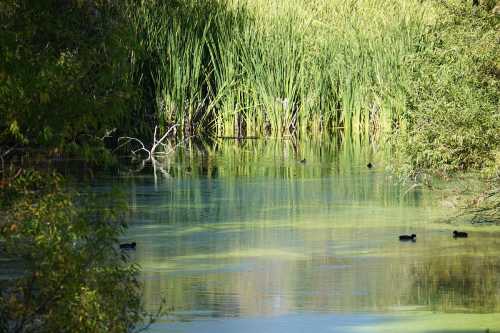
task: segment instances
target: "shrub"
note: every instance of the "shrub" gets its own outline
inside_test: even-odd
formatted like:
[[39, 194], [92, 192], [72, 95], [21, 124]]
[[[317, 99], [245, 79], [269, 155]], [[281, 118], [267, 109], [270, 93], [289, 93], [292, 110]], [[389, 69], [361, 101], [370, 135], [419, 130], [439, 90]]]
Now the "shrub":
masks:
[[[43, 175], [37, 172], [25, 172], [4, 186], [0, 199], [4, 213], [0, 220], [0, 233], [2, 256], [13, 272], [10, 279], [2, 282], [0, 297], [0, 332], [130, 332], [147, 317], [142, 307], [140, 286], [136, 278], [138, 271], [137, 267], [128, 263], [117, 247], [117, 238], [123, 230], [121, 202], [114, 197], [98, 200], [62, 190], [62, 179], [56, 175]], [[103, 206], [98, 202], [106, 202], [111, 206]]]
[[438, 173], [444, 175], [461, 170], [481, 169], [494, 164], [500, 141], [499, 122], [499, 66], [498, 19], [483, 7], [472, 10], [469, 4], [447, 2], [440, 12], [435, 24], [428, 27], [428, 31], [419, 43], [416, 55], [407, 62], [412, 75], [407, 89], [408, 101], [405, 115], [407, 122], [407, 130], [402, 137], [397, 137], [406, 163], [406, 171], [413, 175], [423, 172]]
[[0, 5], [0, 141], [6, 143], [21, 143], [25, 145], [62, 148], [68, 143], [82, 144], [123, 122], [128, 110], [127, 103], [134, 92], [129, 76], [130, 69], [128, 55], [131, 35], [119, 4], [113, 1], [39, 0], [5, 0]]

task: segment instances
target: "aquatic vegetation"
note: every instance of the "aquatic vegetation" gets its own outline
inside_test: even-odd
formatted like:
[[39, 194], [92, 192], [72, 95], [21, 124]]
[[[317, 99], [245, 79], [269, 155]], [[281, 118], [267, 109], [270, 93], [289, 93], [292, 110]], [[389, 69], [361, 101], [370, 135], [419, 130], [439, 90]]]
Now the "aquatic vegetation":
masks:
[[[133, 255], [144, 264], [147, 300], [156, 302], [164, 290], [171, 292], [170, 305], [192, 309], [199, 305], [217, 315], [264, 314], [292, 311], [385, 311], [396, 306], [420, 307], [445, 312], [489, 312], [488, 327], [499, 327], [491, 312], [499, 312], [498, 226], [489, 228], [491, 235], [479, 237], [475, 226], [430, 225], [436, 198], [422, 187], [395, 187], [383, 164], [394, 161], [386, 134], [392, 134], [403, 174], [413, 176], [429, 172], [445, 176], [458, 170], [481, 169], [490, 176], [498, 171], [498, 77], [498, 18], [489, 13], [490, 0], [473, 10], [470, 1], [370, 0], [250, 0], [46, 1], [8, 0], [0, 2], [0, 208], [0, 262], [16, 273], [0, 283], [0, 331], [55, 331], [120, 332], [132, 330], [148, 316], [141, 305], [137, 266], [130, 266], [122, 255]], [[140, 145], [151, 161], [161, 147], [166, 157], [153, 165], [155, 192], [149, 187], [147, 176], [129, 191], [139, 222], [131, 243], [121, 245], [117, 239], [123, 230], [119, 203], [91, 198], [64, 190], [59, 176], [3, 169], [5, 157], [20, 148], [18, 156], [24, 156], [24, 147], [36, 148], [49, 155], [74, 154], [99, 162], [111, 157], [123, 134]], [[472, 201], [475, 224], [499, 224], [498, 176], [490, 188]], [[414, 231], [420, 236], [417, 243], [401, 243], [396, 236]], [[471, 233], [469, 239], [451, 239], [454, 227]], [[212, 139], [199, 145], [185, 139], [197, 136]], [[175, 139], [183, 139], [187, 148], [177, 152]], [[474, 321], [463, 329], [480, 327]], [[156, 168], [164, 177], [157, 183]]]
[[156, 1], [145, 3], [132, 13], [133, 22], [144, 44], [144, 58], [137, 58], [138, 67], [148, 66], [148, 71], [141, 71], [151, 79], [141, 81], [154, 95], [156, 116], [164, 127], [178, 122], [183, 128], [182, 135], [210, 132], [220, 136], [286, 135], [328, 132], [339, 127], [348, 135], [365, 135], [391, 131], [399, 122], [405, 105], [403, 88], [399, 83], [404, 75], [404, 58], [413, 51], [414, 40], [419, 40], [422, 33], [422, 14], [427, 7], [416, 1], [388, 1], [376, 4], [368, 1], [317, 3], [313, 1], [205, 1], [191, 0], [166, 4]]
[[161, 137], [174, 124], [178, 125], [177, 138], [186, 138], [194, 135], [244, 137], [327, 137], [334, 133], [342, 139], [367, 140], [389, 144], [380, 138], [392, 133], [398, 150], [402, 173], [413, 176], [428, 171], [442, 174], [467, 169], [495, 168], [499, 140], [495, 125], [498, 119], [498, 45], [496, 41], [497, 17], [490, 12], [493, 3], [487, 2], [473, 10], [470, 2], [450, 0], [445, 3], [413, 0], [381, 1], [244, 0], [128, 1], [120, 3], [93, 1], [69, 1], [62, 16], [56, 0], [24, 6], [27, 0], [10, 0], [2, 3], [0, 32], [2, 40], [0, 71], [0, 140], [6, 144], [42, 148], [53, 154], [75, 154], [94, 161], [111, 159], [105, 148], [116, 145], [116, 138], [122, 135], [133, 136], [144, 142], [151, 138], [155, 127], [159, 125]]
[[141, 5], [131, 18], [144, 45], [144, 51], [134, 60], [140, 69], [142, 89], [149, 91], [154, 104], [151, 108], [160, 124], [165, 127], [177, 122], [182, 128], [179, 135], [185, 137], [194, 133], [233, 137], [276, 136], [322, 137], [336, 131], [345, 139], [364, 138], [375, 141], [391, 133], [398, 154], [398, 170], [408, 177], [428, 172], [443, 175], [460, 170], [490, 168], [494, 169], [499, 139], [495, 126], [498, 116], [498, 44], [495, 39], [498, 21], [490, 12], [491, 3], [487, 3], [473, 9], [470, 2], [449, 1], [445, 2], [391, 1], [376, 4], [368, 1], [263, 1], [257, 0], [235, 1], [190, 1], [166, 5], [156, 1]]

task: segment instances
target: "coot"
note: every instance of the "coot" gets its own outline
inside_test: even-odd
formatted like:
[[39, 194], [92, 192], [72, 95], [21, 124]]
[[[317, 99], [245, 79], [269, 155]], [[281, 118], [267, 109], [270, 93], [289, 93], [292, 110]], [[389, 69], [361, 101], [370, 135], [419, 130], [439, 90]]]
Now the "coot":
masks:
[[133, 243], [126, 243], [120, 244], [120, 249], [132, 250], [136, 248], [136, 242], [131, 242]]
[[461, 232], [456, 230], [454, 231], [453, 232], [453, 237], [456, 238], [467, 238], [468, 236], [469, 235], [465, 232]]
[[413, 235], [400, 235], [399, 238], [400, 241], [416, 241], [416, 234], [411, 234]]

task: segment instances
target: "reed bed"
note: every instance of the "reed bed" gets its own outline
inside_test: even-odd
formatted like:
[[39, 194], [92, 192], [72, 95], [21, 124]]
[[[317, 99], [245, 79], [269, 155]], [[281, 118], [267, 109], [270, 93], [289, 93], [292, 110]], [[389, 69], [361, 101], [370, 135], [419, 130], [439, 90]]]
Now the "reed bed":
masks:
[[424, 18], [425, 4], [412, 0], [374, 1], [258, 0], [187, 0], [182, 2], [149, 1], [142, 4], [131, 13], [132, 21], [140, 40], [142, 50], [135, 59], [143, 88], [151, 97], [156, 120], [165, 127], [174, 123], [180, 124], [180, 136], [208, 133], [218, 136], [300, 136], [319, 135], [340, 129], [345, 135], [364, 136], [375, 136], [404, 125], [401, 116], [405, 106], [404, 83], [407, 77], [405, 59], [413, 53], [424, 32]]

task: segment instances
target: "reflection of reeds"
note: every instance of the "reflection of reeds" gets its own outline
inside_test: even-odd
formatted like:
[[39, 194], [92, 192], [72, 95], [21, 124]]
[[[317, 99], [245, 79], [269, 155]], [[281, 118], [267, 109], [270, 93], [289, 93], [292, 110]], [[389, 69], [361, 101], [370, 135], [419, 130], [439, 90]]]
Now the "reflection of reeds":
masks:
[[[408, 302], [412, 304], [429, 306], [435, 310], [450, 312], [496, 312], [500, 310], [500, 260], [495, 255], [477, 255], [477, 249], [468, 246], [467, 250], [471, 252], [470, 256], [465, 255], [455, 256], [431, 256], [425, 262], [414, 265], [411, 273], [412, 277], [411, 291]], [[485, 249], [484, 253], [489, 253]], [[494, 249], [490, 249], [493, 253]]]
[[[161, 216], [160, 221], [190, 223], [187, 221], [203, 221], [205, 216], [217, 215], [220, 221], [244, 220], [255, 218], [256, 210], [269, 209], [269, 203], [275, 203], [275, 214], [286, 216], [297, 213], [302, 214], [316, 205], [318, 209], [331, 209], [332, 205], [353, 205], [357, 203], [387, 207], [403, 207], [420, 205], [425, 200], [430, 206], [433, 199], [420, 191], [413, 191], [404, 195], [405, 189], [388, 180], [383, 173], [366, 167], [366, 160], [374, 161], [378, 168], [384, 168], [377, 163], [386, 152], [373, 152], [370, 146], [348, 140], [336, 140], [331, 138], [323, 143], [315, 140], [301, 141], [271, 139], [267, 140], [247, 140], [239, 142], [235, 140], [218, 140], [208, 148], [191, 143], [180, 149], [164, 164], [164, 169], [172, 176], [158, 187], [169, 193], [167, 197], [152, 197], [161, 201], [154, 203], [158, 208], [151, 211]], [[231, 199], [225, 203], [223, 210], [220, 206], [220, 198]], [[294, 207], [306, 210], [293, 212]], [[305, 164], [298, 162], [303, 158], [307, 159]], [[140, 184], [141, 180], [137, 179], [136, 184]]]
[[165, 127], [174, 122], [184, 127], [184, 133], [211, 131], [219, 135], [266, 135], [281, 136], [293, 133], [322, 133], [339, 127], [348, 135], [374, 134], [401, 125], [400, 115], [405, 103], [403, 87], [406, 71], [404, 60], [414, 49], [423, 30], [421, 13], [427, 8], [419, 1], [324, 1], [250, 0], [242, 1], [220, 0], [190, 0], [179, 2], [147, 1], [135, 9], [132, 17], [145, 53], [137, 57], [137, 63], [148, 80], [141, 76], [141, 84], [155, 97], [157, 116]]
[[[285, 139], [256, 139], [248, 140], [218, 139], [209, 143], [192, 141], [177, 151], [169, 160], [171, 165], [170, 172], [177, 177], [187, 177], [191, 178], [200, 176], [209, 177], [213, 175], [225, 177], [247, 177], [264, 176], [276, 178], [312, 178], [336, 174], [354, 174], [365, 173], [369, 170], [366, 167], [367, 161], [378, 161], [387, 157], [388, 151], [376, 151], [366, 142], [357, 140], [345, 139], [338, 135], [318, 137], [313, 140], [298, 140], [292, 137]], [[379, 170], [384, 166], [377, 163]], [[186, 168], [191, 171], [186, 173]], [[299, 162], [304, 159], [304, 163]]]
[[[369, 142], [339, 137], [304, 140], [284, 139], [233, 140], [219, 139], [208, 144], [191, 141], [171, 155], [163, 167], [171, 175], [152, 192], [151, 178], [135, 178], [133, 187], [128, 187], [134, 212], [133, 237], [144, 247], [136, 253], [146, 272], [146, 298], [152, 303], [157, 294], [167, 291], [168, 303], [180, 311], [204, 307], [231, 315], [242, 313], [274, 313], [298, 308], [322, 311], [326, 309], [368, 309], [385, 310], [398, 302], [406, 304], [399, 298], [409, 275], [409, 259], [405, 258], [398, 264], [380, 270], [379, 243], [372, 247], [370, 239], [359, 241], [364, 231], [379, 232], [381, 228], [405, 226], [422, 214], [415, 206], [430, 205], [431, 195], [416, 191], [403, 196], [404, 189], [387, 179], [379, 162], [387, 158], [385, 151], [374, 151]], [[251, 264], [257, 261], [265, 264], [270, 274], [259, 270], [247, 272], [240, 264]], [[398, 254], [396, 237], [390, 239], [388, 247], [392, 253]], [[273, 308], [269, 290], [279, 298], [280, 309]], [[366, 167], [367, 160], [377, 165], [373, 170]], [[368, 250], [375, 255], [365, 260], [366, 252], [359, 250]], [[356, 241], [360, 247], [350, 248]], [[305, 157], [306, 164], [298, 162]]]

